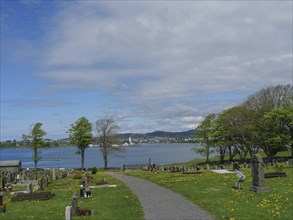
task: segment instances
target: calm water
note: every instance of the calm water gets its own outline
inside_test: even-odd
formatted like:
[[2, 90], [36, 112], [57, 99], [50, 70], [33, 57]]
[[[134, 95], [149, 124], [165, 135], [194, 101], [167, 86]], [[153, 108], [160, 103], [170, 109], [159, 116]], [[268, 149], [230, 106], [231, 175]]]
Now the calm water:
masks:
[[[179, 143], [177, 144], [142, 144], [130, 147], [125, 147], [125, 152], [117, 153], [110, 155], [108, 159], [108, 167], [120, 167], [124, 164], [147, 164], [150, 157], [155, 164], [165, 164], [177, 162], [185, 162], [197, 158], [202, 157], [190, 149], [196, 145], [192, 144], [183, 144]], [[42, 149], [42, 159], [38, 163], [38, 168], [77, 168], [81, 167], [80, 155], [75, 154], [77, 147], [64, 147], [62, 148], [52, 148]], [[27, 168], [35, 167], [32, 161], [32, 149], [20, 148], [14, 149], [0, 149], [0, 160], [22, 160], [22, 167]], [[103, 167], [103, 160], [99, 148], [87, 148], [85, 151], [85, 168], [98, 167]]]

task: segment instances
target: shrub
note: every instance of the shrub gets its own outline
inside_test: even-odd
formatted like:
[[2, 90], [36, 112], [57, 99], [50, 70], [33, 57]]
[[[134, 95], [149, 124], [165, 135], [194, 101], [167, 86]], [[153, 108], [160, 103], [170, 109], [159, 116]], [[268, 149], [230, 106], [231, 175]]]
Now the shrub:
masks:
[[77, 216], [88, 216], [92, 214], [92, 210], [90, 209], [85, 209], [79, 208], [77, 212]]
[[108, 184], [107, 180], [105, 178], [101, 178], [100, 180], [96, 182], [96, 185], [101, 185]]
[[97, 168], [95, 167], [94, 167], [91, 169], [91, 173], [94, 174], [98, 173], [97, 172]]
[[73, 179], [81, 179], [82, 178], [82, 174], [78, 173], [77, 173], [73, 175]]

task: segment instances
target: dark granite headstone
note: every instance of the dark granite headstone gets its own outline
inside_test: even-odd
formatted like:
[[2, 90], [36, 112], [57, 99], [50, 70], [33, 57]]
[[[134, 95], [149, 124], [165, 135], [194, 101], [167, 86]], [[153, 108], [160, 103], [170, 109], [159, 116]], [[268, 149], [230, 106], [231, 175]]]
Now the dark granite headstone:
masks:
[[3, 192], [0, 192], [0, 207], [3, 203]]
[[42, 176], [39, 180], [38, 178], [38, 184], [40, 188], [40, 190], [44, 190], [44, 179]]
[[33, 189], [32, 187], [32, 183], [29, 183], [27, 189], [28, 193], [32, 193]]
[[71, 216], [75, 216], [77, 213], [78, 209], [77, 202], [78, 202], [77, 200], [78, 198], [76, 194], [74, 193], [71, 199]]
[[0, 213], [5, 213], [6, 211], [6, 206], [7, 205], [3, 204], [3, 192], [0, 192]]
[[253, 156], [252, 163], [252, 183], [251, 190], [258, 193], [259, 192], [268, 192], [269, 190], [267, 186], [265, 185], [264, 180], [265, 179], [263, 167], [264, 165], [263, 161], [260, 155], [256, 154]]

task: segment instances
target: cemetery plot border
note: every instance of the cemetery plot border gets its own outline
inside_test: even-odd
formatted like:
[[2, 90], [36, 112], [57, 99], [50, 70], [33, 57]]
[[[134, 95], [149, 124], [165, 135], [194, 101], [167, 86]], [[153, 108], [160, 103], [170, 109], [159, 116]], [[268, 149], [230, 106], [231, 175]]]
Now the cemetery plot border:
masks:
[[192, 172], [182, 172], [182, 174], [202, 174], [202, 172], [196, 171]]
[[265, 178], [270, 178], [283, 177], [287, 177], [286, 173], [284, 172], [274, 172], [270, 173], [265, 173]]
[[47, 200], [53, 197], [55, 195], [50, 192], [37, 192], [33, 193], [21, 193], [17, 194], [13, 197], [11, 199], [12, 203], [13, 202], [28, 200]]

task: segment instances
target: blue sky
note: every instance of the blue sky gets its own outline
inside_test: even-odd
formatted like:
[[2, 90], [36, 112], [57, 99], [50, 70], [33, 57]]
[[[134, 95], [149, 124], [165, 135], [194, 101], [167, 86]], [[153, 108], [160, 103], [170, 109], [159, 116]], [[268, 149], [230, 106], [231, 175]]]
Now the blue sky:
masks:
[[195, 128], [209, 113], [218, 112], [240, 103], [249, 95], [262, 88], [272, 85], [292, 83], [292, 1], [157, 1], [48, 1], [26, 0], [13, 1], [1, 0], [1, 140], [14, 139], [20, 140], [23, 133], [29, 133], [31, 125], [37, 122], [42, 122], [48, 138], [65, 138], [70, 124], [83, 115], [93, 123], [103, 117], [113, 117], [119, 125], [122, 132], [144, 133], [156, 130], [179, 131]]

